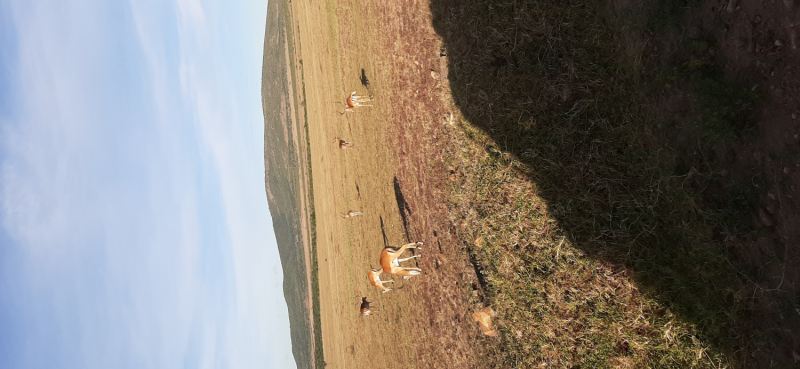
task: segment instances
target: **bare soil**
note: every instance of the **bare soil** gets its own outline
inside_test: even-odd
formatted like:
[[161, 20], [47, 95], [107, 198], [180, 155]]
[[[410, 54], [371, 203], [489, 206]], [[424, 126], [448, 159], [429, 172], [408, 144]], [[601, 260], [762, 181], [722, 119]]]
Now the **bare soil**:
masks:
[[[745, 144], [730, 146], [729, 165], [733, 173], [759, 173], [768, 185], [760, 189], [760, 206], [752, 212], [753, 224], [760, 228], [759, 237], [745, 241], [733, 240], [732, 257], [755, 269], [762, 280], [762, 288], [772, 292], [763, 294], [757, 303], [766, 306], [777, 303], [779, 299], [800, 294], [800, 195], [797, 191], [800, 184], [800, 92], [800, 3], [792, 0], [748, 1], [729, 0], [730, 2], [708, 2], [689, 16], [689, 24], [685, 31], [684, 37], [701, 37], [715, 40], [716, 61], [724, 66], [727, 78], [752, 87], [762, 98], [750, 121], [756, 137]], [[769, 332], [786, 345], [773, 348], [772, 362], [797, 362], [800, 345], [800, 331], [790, 328], [800, 326], [800, 313], [796, 305], [793, 312], [753, 319], [750, 327], [740, 333], [745, 337], [761, 332]], [[771, 364], [761, 361], [758, 365], [766, 367]]]

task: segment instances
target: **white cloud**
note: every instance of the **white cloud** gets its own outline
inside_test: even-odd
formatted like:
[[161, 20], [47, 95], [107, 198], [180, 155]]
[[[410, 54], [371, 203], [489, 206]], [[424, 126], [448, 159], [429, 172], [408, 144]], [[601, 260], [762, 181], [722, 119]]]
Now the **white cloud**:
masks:
[[[48, 255], [54, 258], [64, 257], [62, 242], [65, 236], [89, 231], [86, 224], [97, 224], [93, 209], [81, 205], [89, 194], [88, 181], [92, 181], [92, 170], [76, 151], [85, 150], [87, 155], [93, 155], [92, 149], [101, 149], [102, 142], [89, 124], [91, 104], [83, 95], [74, 93], [73, 87], [81, 84], [81, 75], [65, 72], [76, 69], [81, 60], [71, 55], [92, 53], [80, 38], [98, 30], [90, 24], [77, 24], [58, 19], [65, 9], [63, 5], [43, 6], [21, 9], [12, 5], [11, 9], [17, 28], [19, 44], [19, 85], [18, 98], [22, 103], [17, 123], [4, 122], [2, 144], [6, 151], [14, 154], [14, 160], [3, 161], [3, 223], [12, 235], [24, 241], [41, 259]], [[75, 189], [75, 197], [60, 196], [65, 185]], [[43, 33], [42, 29], [50, 29], [53, 38]]]
[[205, 22], [205, 17], [202, 4], [200, 0], [177, 0], [180, 16], [180, 21], [188, 23], [197, 31], [202, 28]]
[[[224, 39], [221, 32], [209, 32], [193, 28], [198, 26], [196, 22], [181, 22], [180, 36], [182, 92], [193, 108], [201, 139], [211, 156], [216, 169], [220, 174], [220, 192], [223, 199], [226, 227], [230, 232], [236, 291], [236, 311], [230, 338], [239, 354], [231, 356], [231, 367], [241, 367], [243, 357], [264, 358], [264, 352], [269, 352], [270, 356], [284, 358], [290, 351], [288, 313], [282, 293], [282, 273], [272, 274], [280, 267], [277, 247], [266, 247], [258, 242], [275, 243], [265, 196], [262, 152], [251, 150], [256, 146], [262, 150], [263, 126], [260, 103], [260, 55], [247, 62], [241, 72], [246, 76], [230, 74], [230, 69], [218, 68], [234, 59], [225, 59], [224, 45], [240, 43], [245, 46], [249, 40]], [[206, 20], [210, 29], [219, 29], [214, 24], [223, 23], [214, 16], [223, 12], [210, 6]], [[255, 38], [263, 37], [263, 20], [255, 34]], [[206, 33], [215, 35], [198, 42], [197, 36]], [[261, 342], [258, 346], [234, 343]], [[248, 84], [247, 77], [257, 77], [254, 83]], [[231, 91], [246, 91], [248, 94], [235, 94]], [[247, 339], [233, 334], [248, 334]], [[262, 314], [266, 311], [275, 312], [280, 314]], [[290, 361], [281, 366], [289, 365], [293, 360], [289, 354]]]

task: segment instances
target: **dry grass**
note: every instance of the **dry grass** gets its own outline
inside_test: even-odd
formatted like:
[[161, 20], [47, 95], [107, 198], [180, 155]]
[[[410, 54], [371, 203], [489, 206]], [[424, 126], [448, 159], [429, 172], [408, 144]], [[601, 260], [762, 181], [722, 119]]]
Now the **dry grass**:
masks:
[[[333, 365], [413, 365], [474, 367], [485, 360], [499, 368], [562, 367], [748, 367], [748, 357], [770, 358], [770, 347], [781, 343], [779, 336], [761, 329], [759, 317], [778, 317], [797, 308], [788, 300], [769, 300], [780, 293], [729, 256], [733, 239], [745, 239], [751, 230], [741, 216], [751, 210], [752, 190], [705, 154], [721, 140], [746, 140], [745, 114], [754, 97], [724, 79], [708, 55], [711, 45], [700, 39], [677, 44], [686, 50], [679, 59], [662, 59], [648, 47], [679, 25], [683, 2], [654, 1], [642, 7], [609, 10], [607, 1], [432, 0], [429, 8], [449, 62], [449, 86], [458, 128], [451, 143], [438, 120], [443, 114], [432, 95], [439, 93], [429, 69], [438, 69], [438, 47], [425, 35], [428, 15], [412, 0], [358, 6], [354, 2], [330, 0], [323, 3], [295, 2], [306, 67], [298, 62], [307, 100], [309, 159], [313, 166], [317, 220], [320, 296], [315, 319], [323, 326], [325, 357]], [[381, 319], [359, 320], [351, 313], [351, 296], [376, 292], [364, 282], [363, 273], [373, 262], [381, 241], [395, 245], [412, 239], [439, 240], [439, 250], [452, 261], [441, 267], [430, 259], [421, 259], [427, 276], [409, 282], [407, 290], [380, 296]], [[365, 68], [380, 103], [374, 109], [340, 117], [330, 105], [357, 85]], [[500, 335], [483, 338], [468, 315], [485, 303], [494, 308]], [[451, 171], [446, 197], [456, 231], [433, 214], [443, 214], [437, 173], [440, 154]], [[453, 237], [466, 247], [479, 275], [482, 294], [472, 295], [471, 282]], [[345, 154], [329, 145], [331, 138], [346, 136], [360, 148]], [[367, 216], [342, 224], [341, 211], [366, 208]]]
[[466, 135], [460, 144], [461, 151], [453, 153], [451, 164], [455, 173], [450, 189], [454, 221], [458, 222], [470, 250], [480, 264], [486, 285], [487, 301], [499, 314], [503, 350], [495, 351], [497, 367], [668, 367], [716, 367], [727, 363], [726, 359], [696, 338], [699, 328], [680, 319], [655, 299], [640, 292], [626, 268], [587, 256], [563, 230], [537, 189], [523, 172], [525, 165], [506, 154], [492, 154], [485, 146], [494, 147], [486, 135], [465, 124]]

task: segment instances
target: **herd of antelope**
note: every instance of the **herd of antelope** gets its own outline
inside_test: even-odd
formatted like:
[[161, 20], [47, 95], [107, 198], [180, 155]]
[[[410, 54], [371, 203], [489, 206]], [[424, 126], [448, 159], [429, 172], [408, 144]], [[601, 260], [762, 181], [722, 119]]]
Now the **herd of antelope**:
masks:
[[[421, 257], [420, 253], [406, 258], [400, 258], [404, 251], [408, 249], [412, 249], [421, 250], [423, 242], [416, 242], [407, 244], [401, 247], [388, 247], [384, 248], [380, 256], [380, 262], [381, 268], [372, 268], [368, 273], [368, 282], [385, 293], [395, 289], [384, 285], [388, 283], [394, 283], [394, 280], [381, 280], [381, 274], [384, 273], [401, 276], [405, 279], [421, 274], [422, 269], [415, 267], [403, 267], [399, 263]], [[375, 313], [370, 307], [371, 302], [367, 301], [367, 297], [361, 297], [362, 300], [360, 308], [360, 314], [366, 316]]]
[[[368, 273], [368, 280], [370, 284], [378, 288], [384, 293], [391, 291], [396, 288], [386, 286], [386, 284], [394, 283], [394, 279], [386, 280], [381, 280], [381, 273], [400, 276], [407, 279], [421, 274], [422, 269], [417, 267], [404, 267], [399, 263], [422, 257], [419, 252], [422, 248], [423, 242], [415, 242], [398, 247], [385, 247], [380, 256], [380, 268], [371, 268]], [[473, 318], [479, 325], [484, 334], [491, 336], [497, 335], [492, 326], [491, 319], [496, 315], [489, 306], [474, 313]], [[374, 96], [356, 96], [357, 91], [353, 91], [345, 100], [344, 109], [340, 114], [355, 112], [356, 108], [373, 106], [365, 103], [366, 101], [375, 102]], [[374, 302], [368, 301], [367, 297], [358, 296], [361, 300], [359, 312], [363, 317], [375, 314], [371, 306]], [[341, 150], [354, 148], [351, 143], [337, 137], [333, 140]], [[364, 211], [357, 211], [349, 210], [342, 218], [349, 218], [364, 215]], [[405, 251], [412, 249], [416, 251], [411, 257], [400, 258]]]
[[[416, 258], [422, 257], [418, 253], [412, 256], [405, 258], [399, 258], [405, 251], [410, 249], [421, 250], [423, 242], [409, 243], [399, 248], [393, 247], [388, 247], [383, 250], [380, 257], [380, 262], [381, 268], [374, 268], [369, 270], [368, 277], [369, 282], [374, 286], [379, 288], [384, 294], [394, 289], [386, 286], [387, 283], [394, 283], [394, 280], [381, 280], [381, 274], [384, 273], [401, 276], [405, 279], [421, 274], [422, 269], [415, 267], [402, 267], [400, 263]], [[373, 95], [365, 96], [356, 95], [358, 91], [353, 91], [350, 95], [346, 97], [342, 114], [355, 112], [357, 108], [374, 106], [365, 102], [375, 102]], [[364, 316], [372, 315], [374, 311], [371, 307], [372, 302], [368, 301], [366, 297], [361, 297], [360, 314]], [[352, 144], [336, 136], [333, 142], [342, 150], [349, 149], [353, 149]], [[355, 211], [351, 210], [341, 217], [348, 218], [364, 215], [364, 211]]]
[[[393, 247], [387, 247], [383, 249], [380, 258], [380, 262], [381, 268], [373, 268], [369, 270], [368, 277], [369, 283], [386, 293], [394, 289], [383, 285], [387, 283], [394, 283], [394, 280], [381, 281], [380, 275], [384, 272], [388, 274], [401, 276], [405, 279], [421, 274], [422, 269], [415, 267], [402, 267], [399, 263], [421, 257], [420, 253], [407, 258], [399, 258], [406, 249], [412, 249], [421, 250], [423, 242], [416, 242], [407, 244], [399, 248]], [[369, 303], [363, 296], [360, 313], [363, 315], [368, 315], [372, 314]]]

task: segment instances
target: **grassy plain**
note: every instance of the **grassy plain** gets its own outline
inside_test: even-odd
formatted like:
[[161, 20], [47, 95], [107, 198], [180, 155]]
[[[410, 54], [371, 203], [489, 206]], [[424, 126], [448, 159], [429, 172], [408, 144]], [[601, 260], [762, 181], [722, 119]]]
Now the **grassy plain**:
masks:
[[[311, 165], [315, 239], [316, 271], [318, 277], [321, 326], [324, 363], [316, 363], [330, 367], [378, 366], [385, 367], [474, 367], [480, 359], [470, 343], [480, 337], [469, 317], [472, 311], [466, 306], [473, 291], [469, 276], [475, 272], [467, 260], [458, 260], [458, 248], [453, 245], [437, 251], [446, 237], [433, 234], [448, 232], [444, 203], [436, 203], [439, 220], [430, 222], [423, 192], [427, 163], [420, 152], [405, 152], [414, 148], [406, 140], [412, 135], [423, 135], [425, 127], [434, 123], [431, 115], [442, 109], [441, 90], [421, 63], [439, 65], [438, 50], [432, 26], [418, 25], [421, 18], [408, 18], [404, 14], [429, 12], [423, 3], [404, 2], [390, 6], [364, 6], [347, 2], [294, 2], [289, 3], [292, 32], [296, 35], [295, 89], [305, 91], [297, 105], [305, 107]], [[367, 283], [366, 274], [370, 267], [378, 265], [379, 252], [387, 245], [398, 246], [411, 240], [431, 241], [432, 254], [455, 265], [437, 269], [445, 273], [429, 273], [407, 281], [397, 278], [397, 290], [381, 296]], [[375, 95], [375, 107], [342, 116], [344, 98], [354, 90]], [[359, 296], [368, 296], [380, 309], [379, 316], [363, 317], [358, 316]], [[354, 150], [341, 151], [334, 142], [336, 136], [352, 142]], [[341, 218], [349, 210], [364, 210], [366, 215], [350, 219]], [[424, 259], [420, 263], [424, 269], [436, 269], [433, 259]], [[415, 79], [399, 74], [401, 70], [414, 71]], [[401, 36], [410, 29], [422, 31], [405, 38]], [[443, 111], [434, 122], [440, 128]], [[446, 287], [437, 284], [446, 279]], [[398, 88], [409, 93], [397, 94]], [[403, 165], [413, 159], [413, 166]], [[454, 336], [453, 329], [462, 333]]]
[[[763, 172], [736, 164], [736, 150], [754, 142], [753, 109], [762, 97], [751, 88], [728, 78], [715, 54], [713, 37], [691, 30], [687, 9], [701, 9], [702, 2], [500, 1], [412, 0], [377, 3], [339, 0], [295, 1], [286, 4], [293, 41], [293, 77], [298, 121], [305, 121], [307, 158], [311, 203], [302, 207], [310, 234], [305, 250], [318, 264], [305, 263], [318, 276], [319, 315], [324, 363], [327, 367], [508, 368], [557, 367], [791, 367], [798, 358], [792, 335], [798, 325], [798, 298], [771, 265], [789, 266], [796, 254], [775, 254], [759, 244], [778, 238], [757, 207], [767, 185]], [[421, 277], [396, 282], [401, 289], [382, 295], [366, 281], [366, 271], [377, 264], [382, 247], [424, 240]], [[498, 312], [499, 337], [483, 337], [469, 315], [488, 304]], [[352, 90], [375, 95], [375, 106], [342, 115], [342, 101]], [[360, 295], [378, 302], [381, 316], [359, 317], [357, 311]], [[762, 256], [754, 260], [741, 257], [742, 250], [761, 246]], [[338, 137], [354, 143], [355, 150], [339, 150], [333, 141]], [[367, 215], [350, 219], [340, 217], [349, 210], [364, 210]]]

